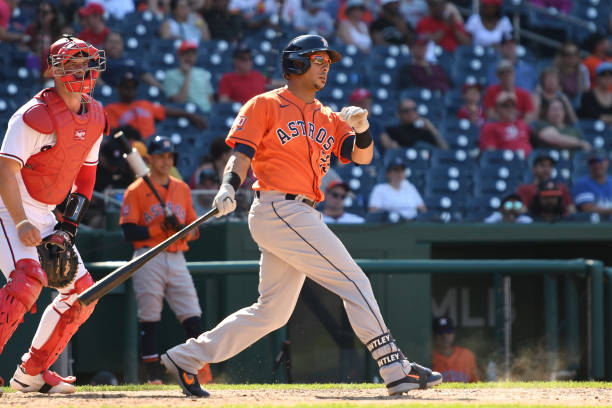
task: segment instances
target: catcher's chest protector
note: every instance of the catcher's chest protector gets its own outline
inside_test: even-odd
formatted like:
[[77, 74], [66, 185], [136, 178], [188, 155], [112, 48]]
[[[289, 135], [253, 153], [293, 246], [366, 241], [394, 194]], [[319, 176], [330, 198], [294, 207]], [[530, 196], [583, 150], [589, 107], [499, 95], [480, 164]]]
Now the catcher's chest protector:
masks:
[[53, 88], [47, 88], [34, 97], [42, 103], [33, 106], [24, 113], [23, 119], [26, 124], [38, 132], [48, 134], [56, 132], [57, 138], [55, 146], [31, 156], [27, 161], [21, 171], [24, 182], [29, 194], [37, 201], [47, 204], [55, 205], [61, 203], [71, 189], [75, 179], [87, 155], [104, 130], [106, 122], [103, 109], [99, 103], [88, 96], [84, 95], [88, 100], [88, 112], [84, 115], [73, 114]]

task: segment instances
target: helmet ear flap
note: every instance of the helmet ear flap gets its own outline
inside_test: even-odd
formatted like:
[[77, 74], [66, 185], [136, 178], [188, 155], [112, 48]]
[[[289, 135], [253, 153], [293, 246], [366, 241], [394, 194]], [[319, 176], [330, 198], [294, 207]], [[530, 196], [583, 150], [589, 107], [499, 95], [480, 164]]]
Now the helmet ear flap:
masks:
[[286, 57], [287, 61], [287, 65], [285, 71], [290, 74], [301, 75], [305, 73], [310, 67], [310, 59], [297, 53], [291, 53]]

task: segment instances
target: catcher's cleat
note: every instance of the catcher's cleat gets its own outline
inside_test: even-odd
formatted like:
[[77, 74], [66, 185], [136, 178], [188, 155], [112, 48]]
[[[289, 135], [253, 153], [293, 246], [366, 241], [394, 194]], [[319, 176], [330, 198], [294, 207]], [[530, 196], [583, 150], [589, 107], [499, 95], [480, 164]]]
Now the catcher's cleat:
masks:
[[50, 393], [59, 394], [71, 394], [76, 392], [76, 388], [72, 383], [76, 381], [76, 378], [72, 376], [64, 378], [52, 371], [47, 370], [37, 375], [33, 376], [27, 374], [20, 365], [18, 365], [13, 377], [10, 381], [10, 385], [12, 389], [25, 393], [30, 392]]
[[210, 395], [208, 392], [201, 388], [196, 374], [188, 373], [182, 369], [170, 358], [168, 354], [165, 353], [160, 356], [161, 363], [166, 369], [168, 373], [172, 374], [177, 380], [182, 389], [184, 394], [188, 396], [203, 397], [209, 397]]
[[430, 369], [419, 365], [413, 362], [401, 361], [410, 367], [410, 371], [405, 377], [387, 384], [386, 385], [389, 395], [397, 395], [416, 389], [426, 389], [442, 383], [443, 379], [441, 374]]

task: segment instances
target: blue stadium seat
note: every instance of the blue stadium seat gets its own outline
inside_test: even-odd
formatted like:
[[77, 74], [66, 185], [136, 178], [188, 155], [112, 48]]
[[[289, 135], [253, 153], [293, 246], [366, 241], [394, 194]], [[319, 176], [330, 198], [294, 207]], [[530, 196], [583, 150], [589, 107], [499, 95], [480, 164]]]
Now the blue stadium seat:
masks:
[[432, 155], [431, 163], [433, 167], [449, 167], [453, 166], [465, 170], [473, 170], [476, 166], [476, 162], [470, 158], [467, 152], [463, 150], [450, 150], [434, 149]]
[[450, 178], [452, 179], [442, 179], [438, 178], [433, 175], [428, 173], [425, 178], [425, 189], [424, 194], [428, 196], [435, 195], [445, 195], [454, 199], [459, 199], [461, 203], [467, 201], [467, 198], [472, 195], [471, 181], [466, 182], [462, 182], [458, 179]]
[[378, 170], [375, 166], [370, 165], [362, 166], [349, 163], [349, 164], [334, 167], [334, 169], [337, 173], [351, 188], [359, 205], [366, 209], [368, 199], [372, 189], [377, 184]]
[[443, 212], [452, 212], [460, 214], [464, 211], [466, 205], [469, 200], [465, 197], [459, 197], [455, 198], [447, 195], [441, 194], [431, 194], [423, 196], [423, 199], [428, 210]]
[[474, 177], [474, 189], [476, 197], [489, 196], [504, 196], [514, 191], [520, 182], [520, 179], [501, 179], [490, 174], [486, 173], [477, 173]]
[[515, 152], [511, 150], [486, 150], [481, 153], [480, 160], [480, 166], [484, 167], [496, 165], [518, 166], [525, 167], [527, 163], [524, 157], [522, 157], [520, 153]]
[[424, 170], [428, 169], [431, 155], [430, 151], [426, 149], [402, 148], [397, 149], [390, 149], [386, 151], [383, 160], [383, 165], [385, 168], [399, 156], [406, 163], [406, 167], [415, 170]]

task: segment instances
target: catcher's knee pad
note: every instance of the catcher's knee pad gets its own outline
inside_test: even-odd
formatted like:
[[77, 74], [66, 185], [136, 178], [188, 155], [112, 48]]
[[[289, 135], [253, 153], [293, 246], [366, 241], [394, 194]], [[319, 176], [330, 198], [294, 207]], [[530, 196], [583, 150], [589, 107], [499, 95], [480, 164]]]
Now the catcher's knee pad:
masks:
[[[83, 306], [76, 300], [76, 296], [71, 296], [72, 305], [62, 314], [47, 341], [39, 349], [31, 347], [23, 362], [22, 366], [27, 374], [32, 375], [36, 375], [48, 369], [55, 361], [79, 327], [83, 323], [89, 318], [97, 302], [93, 302], [87, 306]], [[88, 272], [75, 282], [74, 288], [68, 295], [80, 294], [95, 283]]]
[[45, 273], [38, 262], [32, 259], [21, 259], [16, 264], [16, 268], [10, 273], [8, 281], [4, 287], [0, 289], [0, 352], [17, 327], [23, 320], [24, 314], [33, 307], [42, 289], [47, 283], [47, 278]]

